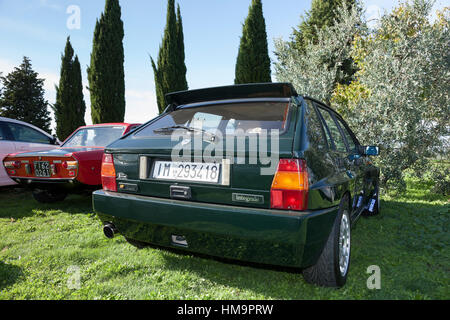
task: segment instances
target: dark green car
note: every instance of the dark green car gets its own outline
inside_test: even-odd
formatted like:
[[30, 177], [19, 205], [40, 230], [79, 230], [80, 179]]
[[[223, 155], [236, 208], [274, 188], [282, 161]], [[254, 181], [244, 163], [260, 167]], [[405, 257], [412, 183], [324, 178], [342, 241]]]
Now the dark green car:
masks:
[[120, 233], [133, 245], [140, 247], [150, 244], [216, 256], [259, 263], [302, 268], [305, 280], [319, 285], [337, 287], [344, 285], [349, 271], [351, 227], [362, 214], [375, 216], [379, 211], [378, 191], [379, 169], [373, 165], [368, 156], [378, 154], [378, 147], [362, 147], [341, 116], [320, 102], [297, 94], [290, 83], [240, 85], [178, 92], [167, 95], [169, 105], [163, 114], [106, 147], [102, 168], [102, 189], [93, 193], [94, 208], [103, 222], [105, 235], [110, 238]]

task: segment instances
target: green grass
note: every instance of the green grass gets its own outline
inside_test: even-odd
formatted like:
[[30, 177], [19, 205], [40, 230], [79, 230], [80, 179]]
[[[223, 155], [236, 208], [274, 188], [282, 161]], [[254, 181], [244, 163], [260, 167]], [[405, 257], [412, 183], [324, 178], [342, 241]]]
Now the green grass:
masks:
[[[139, 250], [126, 243], [122, 236], [110, 241], [103, 236], [100, 223], [91, 210], [91, 197], [71, 196], [61, 204], [45, 205], [35, 202], [29, 193], [0, 189], [0, 299], [450, 299], [449, 200], [445, 197], [430, 193], [431, 184], [409, 179], [408, 192], [403, 196], [384, 196], [381, 203], [382, 213], [376, 217], [360, 219], [352, 233], [352, 262], [346, 286], [340, 290], [316, 287], [305, 283], [300, 272], [266, 267], [230, 263], [151, 248]], [[367, 267], [377, 264], [381, 269], [381, 290], [369, 290], [366, 285]], [[69, 289], [67, 283], [72, 274], [67, 270], [71, 266], [80, 267], [81, 283], [80, 289]]]

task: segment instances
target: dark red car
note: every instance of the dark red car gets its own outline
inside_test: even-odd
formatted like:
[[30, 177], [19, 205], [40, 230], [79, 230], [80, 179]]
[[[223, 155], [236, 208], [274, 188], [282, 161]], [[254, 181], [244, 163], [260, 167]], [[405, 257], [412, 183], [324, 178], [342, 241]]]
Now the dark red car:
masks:
[[11, 154], [4, 158], [3, 163], [10, 178], [16, 182], [32, 189], [34, 198], [38, 201], [44, 203], [50, 203], [64, 200], [68, 193], [76, 193], [82, 191], [91, 191], [97, 189], [101, 186], [101, 166], [104, 148], [108, 145], [139, 126], [141, 124], [109, 123], [81, 127], [69, 136], [60, 147], [46, 151]]

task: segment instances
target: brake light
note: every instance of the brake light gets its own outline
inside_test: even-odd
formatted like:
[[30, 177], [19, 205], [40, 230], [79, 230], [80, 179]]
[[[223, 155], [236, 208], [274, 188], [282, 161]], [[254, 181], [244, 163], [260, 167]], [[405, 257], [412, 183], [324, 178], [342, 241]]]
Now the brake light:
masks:
[[114, 165], [113, 156], [110, 154], [104, 154], [103, 157], [101, 171], [101, 175], [103, 190], [117, 192], [116, 175], [116, 173]]
[[307, 209], [308, 195], [308, 177], [306, 161], [302, 159], [281, 159], [279, 162], [276, 174], [275, 174], [271, 189], [271, 208], [275, 209], [294, 210], [299, 211]]
[[5, 168], [10, 169], [19, 169], [21, 165], [21, 162], [19, 161], [5, 161], [4, 164]]

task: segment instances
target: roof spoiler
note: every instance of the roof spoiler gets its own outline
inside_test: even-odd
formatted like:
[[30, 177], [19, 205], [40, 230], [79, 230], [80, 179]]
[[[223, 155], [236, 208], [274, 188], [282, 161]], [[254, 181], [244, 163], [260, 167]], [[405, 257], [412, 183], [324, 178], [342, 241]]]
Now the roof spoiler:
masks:
[[169, 105], [169, 109], [181, 105], [209, 101], [224, 100], [253, 98], [286, 98], [294, 96], [297, 96], [297, 92], [291, 83], [258, 83], [254, 84], [245, 84], [208, 88], [176, 92], [170, 93], [166, 95], [166, 100]]

